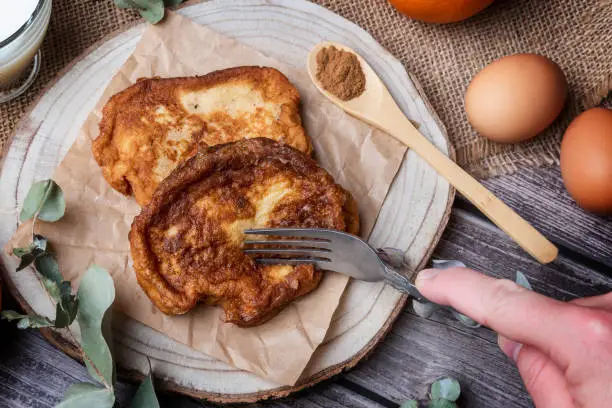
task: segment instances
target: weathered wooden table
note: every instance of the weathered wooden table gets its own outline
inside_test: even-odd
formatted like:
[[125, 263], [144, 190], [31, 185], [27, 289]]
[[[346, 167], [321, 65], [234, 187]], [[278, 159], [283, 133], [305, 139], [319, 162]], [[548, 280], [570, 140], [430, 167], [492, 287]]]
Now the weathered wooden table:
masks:
[[[289, 398], [255, 405], [277, 407], [293, 406], [306, 407], [395, 407], [407, 398], [425, 398], [428, 385], [440, 376], [452, 376], [460, 380], [463, 389], [460, 407], [531, 407], [532, 403], [514, 366], [497, 347], [495, 333], [485, 328], [473, 330], [462, 326], [444, 312], [428, 320], [417, 317], [408, 306], [398, 319], [389, 335], [375, 350], [372, 355], [353, 370]], [[612, 217], [599, 217], [587, 214], [578, 208], [565, 192], [558, 169], [521, 170], [518, 174], [487, 180], [487, 186], [545, 234], [560, 247], [560, 256], [554, 263], [545, 266], [538, 264], [461, 197], [457, 199], [450, 223], [434, 255], [438, 258], [461, 260], [471, 267], [497, 277], [513, 278], [516, 270], [526, 273], [535, 291], [563, 300], [605, 293], [612, 290]], [[89, 380], [84, 367], [49, 344], [35, 331], [20, 331], [3, 321], [0, 325], [0, 407], [52, 407], [57, 403], [68, 386], [75, 382]], [[208, 407], [213, 405], [185, 397], [159, 392], [162, 407]], [[119, 402], [128, 402], [136, 386], [120, 383]]]

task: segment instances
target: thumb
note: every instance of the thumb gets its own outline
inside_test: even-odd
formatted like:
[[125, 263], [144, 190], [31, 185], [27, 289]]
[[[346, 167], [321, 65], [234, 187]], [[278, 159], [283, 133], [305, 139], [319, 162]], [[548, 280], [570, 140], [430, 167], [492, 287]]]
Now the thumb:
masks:
[[518, 343], [499, 335], [498, 342], [500, 347], [507, 356], [516, 362], [517, 366], [527, 390], [531, 396], [536, 407], [539, 408], [574, 408], [575, 406], [572, 398], [569, 392], [566, 380], [558, 366], [545, 354], [537, 349], [531, 346]]

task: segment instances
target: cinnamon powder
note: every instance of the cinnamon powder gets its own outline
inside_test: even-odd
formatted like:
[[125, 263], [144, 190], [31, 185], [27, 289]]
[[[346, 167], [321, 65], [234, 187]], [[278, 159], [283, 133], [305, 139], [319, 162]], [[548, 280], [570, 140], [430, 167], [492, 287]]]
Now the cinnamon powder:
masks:
[[317, 69], [316, 77], [324, 89], [343, 101], [346, 101], [357, 97], [363, 93], [365, 89], [365, 77], [360, 63], [357, 57], [353, 53], [338, 49], [333, 46], [329, 46], [321, 49], [316, 55]]

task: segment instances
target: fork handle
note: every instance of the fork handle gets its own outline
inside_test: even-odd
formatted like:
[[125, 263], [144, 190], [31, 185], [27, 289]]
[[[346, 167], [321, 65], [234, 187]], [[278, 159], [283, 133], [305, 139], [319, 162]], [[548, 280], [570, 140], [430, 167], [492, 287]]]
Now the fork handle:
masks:
[[398, 272], [395, 267], [390, 265], [383, 260], [384, 268], [385, 281], [395, 288], [411, 296], [419, 301], [428, 301], [418, 290], [414, 284], [410, 282], [406, 275], [411, 276], [414, 272], [414, 271], [404, 266], [400, 267]]
[[[419, 302], [432, 303], [421, 294], [416, 287], [407, 277], [414, 275], [414, 271], [403, 264], [399, 266], [392, 265], [387, 261], [381, 257], [381, 259], [385, 267], [385, 281], [398, 290], [411, 296]], [[441, 308], [449, 310], [462, 324], [472, 328], [480, 327], [481, 326], [470, 318], [460, 313], [450, 306], [439, 305], [434, 303], [437, 308]]]

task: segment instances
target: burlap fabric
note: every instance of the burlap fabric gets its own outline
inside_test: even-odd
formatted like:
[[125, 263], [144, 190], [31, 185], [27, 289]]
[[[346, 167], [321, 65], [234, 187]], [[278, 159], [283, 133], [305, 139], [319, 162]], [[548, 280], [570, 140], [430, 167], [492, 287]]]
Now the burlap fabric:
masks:
[[[424, 24], [404, 17], [384, 0], [315, 0], [320, 4], [356, 23], [372, 34], [385, 48], [402, 61], [421, 83], [431, 103], [445, 124], [456, 151], [458, 163], [479, 178], [513, 172], [524, 166], [538, 166], [558, 163], [559, 141], [568, 122], [582, 109], [601, 104], [612, 88], [612, 0], [498, 0], [484, 12], [462, 23], [443, 25]], [[500, 145], [487, 141], [470, 128], [463, 107], [463, 94], [473, 75], [496, 58], [518, 52], [536, 52], [550, 57], [562, 67], [570, 83], [570, 100], [563, 114], [553, 126], [533, 141], [517, 145]], [[138, 19], [137, 13], [119, 9], [109, 0], [54, 0], [50, 29], [43, 46], [43, 65], [41, 74], [34, 87], [19, 99], [0, 106], [0, 149], [6, 143], [19, 119], [36, 96], [69, 62], [106, 35]]]

